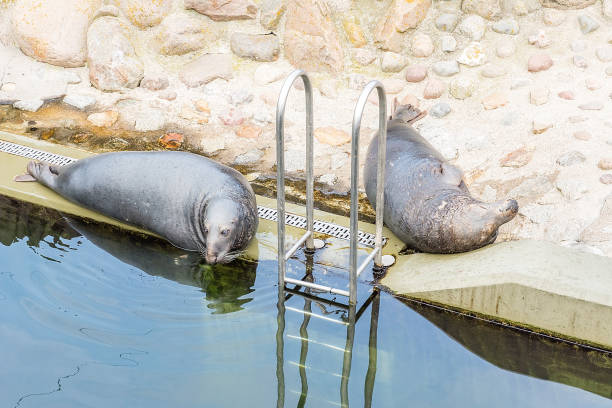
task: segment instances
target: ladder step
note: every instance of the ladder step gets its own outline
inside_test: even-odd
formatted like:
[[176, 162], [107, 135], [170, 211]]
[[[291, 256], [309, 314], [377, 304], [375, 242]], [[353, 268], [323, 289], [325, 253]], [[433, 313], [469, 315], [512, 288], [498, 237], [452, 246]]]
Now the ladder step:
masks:
[[312, 235], [312, 231], [307, 231], [293, 246], [285, 255], [285, 261], [289, 260], [291, 257], [307, 239]]
[[378, 252], [379, 252], [380, 248], [375, 248], [359, 267], [357, 270], [356, 276], [359, 277], [360, 275], [366, 267], [374, 258]]
[[339, 289], [313, 283], [301, 280], [290, 278], [284, 277], [284, 282], [294, 284], [300, 286], [305, 286], [314, 289], [335, 294], [341, 295], [347, 297], [351, 294], [347, 291]]

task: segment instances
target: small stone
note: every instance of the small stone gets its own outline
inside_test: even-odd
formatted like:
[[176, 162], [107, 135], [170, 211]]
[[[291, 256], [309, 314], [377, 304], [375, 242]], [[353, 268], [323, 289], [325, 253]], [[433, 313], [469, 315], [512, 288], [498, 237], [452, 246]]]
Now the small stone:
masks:
[[530, 92], [530, 103], [534, 105], [542, 105], [548, 102], [549, 98], [549, 89], [546, 87], [539, 87], [532, 89]]
[[492, 26], [493, 31], [502, 34], [511, 35], [515, 35], [519, 33], [519, 25], [517, 21], [511, 18], [507, 19], [503, 19], [494, 23]]
[[252, 165], [258, 161], [264, 156], [264, 152], [261, 150], [256, 148], [247, 152], [237, 156], [234, 160], [233, 165], [243, 166]]
[[501, 167], [511, 167], [516, 168], [523, 167], [531, 161], [533, 154], [533, 150], [524, 146], [514, 151], [509, 153], [499, 161]]
[[513, 41], [509, 39], [506, 39], [499, 42], [496, 47], [496, 53], [498, 57], [502, 58], [506, 58], [512, 56], [516, 51], [516, 47]]
[[612, 170], [612, 158], [602, 158], [598, 163], [598, 167], [603, 170]]
[[143, 65], [130, 40], [131, 32], [123, 22], [113, 17], [102, 17], [95, 20], [89, 27], [87, 35], [87, 63], [89, 70], [89, 78], [92, 84], [97, 88], [104, 91], [117, 91], [123, 88], [135, 88], [140, 82], [144, 73]]
[[262, 135], [263, 131], [262, 127], [246, 124], [239, 127], [235, 132], [238, 137], [249, 139], [257, 139]]
[[598, 23], [591, 17], [585, 14], [578, 16], [578, 22], [580, 26], [580, 28], [583, 34], [587, 34], [599, 28], [599, 23]]
[[570, 123], [577, 123], [582, 122], [587, 120], [587, 117], [579, 115], [573, 115], [575, 116], [570, 116], [568, 119]]
[[208, 123], [210, 118], [210, 112], [203, 112], [192, 109], [189, 105], [184, 105], [181, 110], [179, 114], [180, 117], [188, 121], [203, 125]]
[[208, 83], [216, 79], [223, 79], [228, 80], [233, 77], [233, 73], [231, 55], [225, 54], [205, 54], [184, 66], [180, 72], [179, 77], [184, 84], [191, 88], [200, 86]]
[[381, 63], [381, 68], [383, 72], [398, 72], [402, 70], [406, 65], [408, 61], [407, 58], [400, 54], [395, 53], [391, 52], [384, 52]]
[[436, 29], [447, 32], [452, 32], [455, 28], [458, 22], [458, 18], [456, 14], [448, 13], [444, 13], [438, 17], [435, 21]]
[[585, 51], [587, 48], [587, 42], [583, 40], [576, 40], [572, 42], [570, 46], [573, 52], [579, 53]]
[[475, 90], [477, 86], [476, 81], [470, 78], [466, 77], [459, 77], [451, 81], [449, 89], [450, 94], [457, 99], [463, 100], [471, 96]]
[[119, 115], [117, 111], [104, 111], [106, 112], [95, 113], [88, 116], [87, 120], [95, 126], [100, 127], [110, 127], [114, 125], [118, 119]]
[[527, 86], [531, 84], [531, 80], [527, 78], [517, 78], [512, 81], [510, 88], [513, 90], [521, 88]]
[[562, 11], [554, 9], [545, 9], [543, 16], [543, 20], [546, 25], [553, 26], [558, 26], [564, 22], [566, 18], [565, 14]]
[[455, 38], [453, 36], [449, 35], [445, 35], [440, 38], [441, 44], [441, 48], [443, 52], [451, 52], [455, 51], [457, 46], [457, 42]]
[[500, 65], [490, 64], [486, 64], [481, 71], [481, 75], [484, 77], [489, 78], [495, 78], [500, 77], [505, 75], [506, 73], [505, 69]]
[[606, 184], [607, 185], [612, 184], [612, 173], [608, 173], [601, 176], [600, 179], [599, 179], [602, 184]]
[[106, 141], [103, 146], [106, 149], [117, 151], [122, 150], [126, 150], [130, 146], [129, 142], [123, 139], [118, 137], [114, 137]]
[[536, 34], [529, 36], [528, 40], [529, 44], [534, 45], [539, 48], [545, 48], [551, 45], [551, 41], [546, 34], [544, 30], [539, 30]]
[[451, 108], [449, 104], [445, 102], [441, 102], [436, 104], [431, 108], [430, 107], [429, 111], [430, 116], [437, 118], [441, 118], [447, 115], [451, 112]]
[[573, 133], [574, 138], [578, 139], [579, 140], [587, 141], [590, 140], [591, 136], [592, 135], [588, 132], [583, 130], [579, 131], [577, 131]]
[[584, 56], [580, 55], [574, 55], [573, 58], [573, 62], [575, 66], [579, 68], [583, 68], [583, 69], [588, 67], [588, 61]]
[[258, 66], [254, 73], [254, 80], [257, 84], [262, 85], [266, 85], [275, 82], [279, 80], [285, 76], [285, 70], [281, 69], [273, 64], [263, 64]]
[[158, 72], [146, 72], [140, 83], [140, 87], [153, 91], [162, 90], [169, 86], [169, 81], [166, 75], [162, 73]]
[[389, 79], [384, 79], [381, 81], [388, 95], [389, 94], [397, 94], [401, 92], [404, 88], [406, 84], [404, 80], [397, 78], [387, 78]]
[[531, 72], [537, 72], [549, 69], [553, 64], [553, 62], [549, 55], [545, 54], [535, 54], [530, 57], [528, 61], [528, 70]]
[[461, 55], [457, 58], [457, 62], [472, 67], [481, 65], [485, 63], [487, 59], [486, 54], [482, 45], [478, 42], [472, 42], [462, 51]]
[[571, 151], [564, 154], [557, 159], [556, 163], [561, 166], [566, 167], [581, 163], [586, 161], [586, 157], [581, 153], [577, 151]]
[[500, 107], [505, 106], [508, 102], [508, 98], [506, 94], [502, 92], [498, 91], [491, 94], [482, 99], [482, 103], [485, 110], [489, 110], [496, 109]]
[[575, 99], [575, 95], [573, 91], [567, 90], [566, 90], [559, 92], [558, 95], [560, 98], [568, 100], [573, 100]]
[[278, 37], [274, 33], [266, 34], [257, 34], [237, 33], [239, 32], [232, 34], [230, 41], [230, 47], [233, 53], [238, 56], [243, 58], [252, 59], [256, 61], [261, 61], [270, 62], [278, 59], [280, 48]]
[[603, 86], [602, 82], [594, 78], [587, 78], [585, 81], [585, 85], [587, 88], [588, 89], [592, 91], [599, 89]]
[[184, 136], [179, 133], [167, 133], [158, 139], [158, 143], [163, 147], [167, 149], [174, 150], [180, 148], [184, 140]]
[[417, 109], [420, 105], [419, 99], [414, 95], [410, 94], [406, 94], [402, 99], [400, 103], [402, 104], [400, 105], [411, 105]]
[[249, 0], [229, 0], [221, 2], [213, 0], [185, 0], [184, 5], [185, 9], [192, 9], [211, 18], [213, 21], [226, 21], [235, 20], [254, 19], [257, 14], [257, 6]]
[[228, 107], [230, 108], [221, 113], [218, 117], [223, 124], [227, 126], [235, 126], [240, 125], [247, 121], [251, 116], [243, 111], [232, 107]]
[[360, 48], [352, 50], [352, 59], [358, 64], [362, 66], [367, 66], [371, 64], [376, 58], [376, 54], [371, 50], [364, 48]]
[[366, 39], [363, 30], [362, 30], [358, 20], [353, 16], [349, 16], [342, 20], [342, 24], [345, 31], [349, 40], [354, 47], [362, 47], [368, 43]]
[[332, 186], [337, 182], [338, 178], [336, 175], [329, 173], [331, 174], [324, 174], [319, 177], [318, 176], [318, 181], [323, 184], [330, 186]]
[[432, 65], [432, 69], [436, 74], [441, 76], [448, 77], [454, 75], [459, 72], [459, 64], [455, 61], [438, 61]]
[[166, 90], [159, 93], [158, 92], [158, 97], [165, 100], [172, 101], [176, 99], [177, 98], [177, 94], [175, 91], [171, 90]]
[[532, 123], [532, 132], [535, 134], [540, 134], [544, 132], [550, 128], [553, 127], [553, 124], [549, 119], [545, 118], [539, 117], [534, 119]]
[[434, 50], [434, 46], [432, 40], [428, 35], [424, 34], [417, 34], [412, 38], [411, 45], [411, 51], [413, 56], [418, 57], [428, 57], [432, 54]]
[[43, 140], [47, 140], [54, 136], [55, 130], [53, 129], [49, 129], [44, 131], [43, 131], [40, 136], [40, 139]]
[[598, 101], [591, 101], [586, 103], [579, 105], [579, 108], [583, 110], [599, 110], [603, 109], [603, 105], [602, 102]]
[[612, 66], [608, 66], [610, 67], [606, 67], [605, 72], [607, 76], [612, 76]]
[[13, 106], [16, 109], [32, 112], [36, 112], [37, 111], [41, 108], [44, 103], [44, 101], [39, 99], [23, 99], [25, 100], [20, 100], [14, 103]]
[[169, 0], [158, 0], [154, 1], [148, 0], [117, 0], [118, 5], [131, 22], [138, 27], [143, 28], [154, 26], [160, 23], [165, 15], [171, 10], [173, 1]]
[[426, 99], [436, 99], [440, 97], [444, 92], [446, 87], [443, 82], [435, 78], [430, 78], [427, 82], [424, 89], [423, 96]]
[[469, 1], [461, 1], [461, 10], [466, 14], [476, 14], [486, 19], [491, 20], [497, 20], [501, 16], [502, 12], [501, 5], [499, 1], [482, 0], [473, 0]]
[[86, 110], [90, 108], [95, 105], [97, 101], [95, 97], [90, 95], [71, 93], [73, 94], [68, 94], [64, 97], [63, 102], [77, 109], [82, 110]]
[[350, 135], [346, 132], [342, 130], [332, 127], [323, 127], [315, 129], [314, 134], [315, 137], [319, 143], [325, 144], [333, 146], [339, 146], [348, 143], [351, 139]]
[[598, 58], [601, 62], [608, 62], [612, 61], [612, 45], [604, 45], [606, 46], [598, 47], [596, 50], [596, 54]]
[[405, 77], [406, 81], [411, 82], [419, 82], [425, 79], [427, 75], [427, 67], [423, 65], [413, 65], [408, 67], [405, 73]]
[[70, 141], [73, 143], [80, 144], [85, 142], [90, 139], [90, 134], [84, 133], [79, 133], [75, 134], [70, 137]]
[[469, 37], [474, 41], [479, 41], [483, 37], [485, 29], [485, 21], [481, 16], [477, 15], [469, 15], [460, 23], [458, 29], [460, 33]]
[[183, 55], [190, 52], [202, 49], [207, 43], [212, 41], [216, 38], [210, 35], [214, 33], [211, 27], [195, 16], [190, 14], [174, 13], [165, 18], [160, 27], [157, 37], [160, 43], [159, 53], [165, 55]]

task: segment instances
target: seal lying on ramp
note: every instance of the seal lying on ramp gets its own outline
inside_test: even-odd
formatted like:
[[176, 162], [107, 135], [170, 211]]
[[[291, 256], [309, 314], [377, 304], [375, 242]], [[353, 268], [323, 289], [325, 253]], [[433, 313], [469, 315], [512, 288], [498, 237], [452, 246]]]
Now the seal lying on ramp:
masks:
[[166, 239], [177, 247], [202, 253], [208, 263], [226, 263], [235, 258], [248, 244], [255, 234], [258, 223], [257, 207], [254, 192], [244, 177], [237, 171], [204, 157], [184, 152], [117, 152], [93, 156], [62, 167], [36, 162], [28, 163], [28, 173], [38, 181], [74, 202], [119, 220], [151, 231]]
[[[430, 253], [455, 253], [473, 250], [494, 242], [499, 226], [513, 219], [518, 211], [518, 203], [512, 199], [489, 203], [479, 201], [471, 196], [464, 181], [461, 170], [447, 162], [411, 125], [424, 114], [410, 105], [402, 105], [397, 108], [388, 123], [386, 162], [384, 222], [398, 237], [412, 249]], [[377, 137], [374, 137], [368, 149], [364, 172], [364, 181], [367, 196], [371, 204], [375, 206], [376, 192]]]

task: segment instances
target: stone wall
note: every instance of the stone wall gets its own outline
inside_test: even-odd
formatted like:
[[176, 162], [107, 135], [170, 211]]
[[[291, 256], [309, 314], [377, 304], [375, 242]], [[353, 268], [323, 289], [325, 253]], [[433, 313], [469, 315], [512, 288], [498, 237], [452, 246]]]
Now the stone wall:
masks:
[[[501, 230], [501, 239], [537, 238], [549, 240], [612, 256], [609, 206], [612, 183], [612, 0], [495, 0], [227, 0], [0, 0], [0, 106], [0, 128], [66, 143], [103, 150], [161, 148], [193, 150], [249, 172], [251, 180], [264, 180], [274, 169], [274, 116], [276, 100], [284, 77], [296, 67], [308, 70], [315, 86], [315, 169], [322, 202], [348, 193], [350, 130], [353, 106], [362, 87], [372, 78], [383, 80], [389, 97], [427, 109], [430, 114], [416, 125], [420, 132], [452, 162], [463, 169], [472, 192], [487, 201], [512, 196], [519, 200], [521, 214]], [[304, 166], [304, 103], [299, 82], [286, 110], [286, 169], [299, 180]], [[363, 151], [377, 125], [376, 98], [371, 98], [363, 123]]]

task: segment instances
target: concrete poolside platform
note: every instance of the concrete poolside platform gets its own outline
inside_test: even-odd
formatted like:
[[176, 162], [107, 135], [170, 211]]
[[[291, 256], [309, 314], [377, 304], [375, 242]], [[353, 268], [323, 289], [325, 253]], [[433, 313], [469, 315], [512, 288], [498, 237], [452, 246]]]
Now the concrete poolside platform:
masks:
[[[401, 297], [412, 298], [466, 312], [475, 315], [594, 346], [612, 350], [612, 258], [597, 256], [539, 241], [522, 241], [499, 243], [469, 253], [452, 255], [434, 255], [428, 254], [398, 255], [404, 245], [385, 227], [384, 236], [389, 238], [382, 253], [394, 255], [397, 260], [380, 283], [388, 291]], [[62, 212], [118, 226], [142, 233], [146, 232], [73, 204], [38, 183], [15, 183], [13, 177], [24, 172], [26, 164], [30, 159], [0, 152], [0, 194], [58, 210]], [[261, 219], [256, 237], [245, 255], [254, 259], [276, 259], [276, 222]], [[78, 159], [93, 155], [86, 151], [36, 140], [21, 136], [0, 132], [0, 140]], [[339, 267], [348, 265], [348, 241], [335, 238], [327, 238], [328, 247], [318, 255], [317, 261]], [[344, 226], [349, 226], [349, 218], [315, 210], [315, 219]], [[303, 230], [287, 226], [287, 243], [292, 244], [301, 236]], [[275, 208], [277, 201], [257, 195], [258, 205]], [[287, 212], [303, 214], [305, 208], [287, 203]], [[375, 225], [361, 222], [358, 229], [372, 234], [375, 229]], [[364, 259], [372, 249], [360, 248], [360, 258]]]

